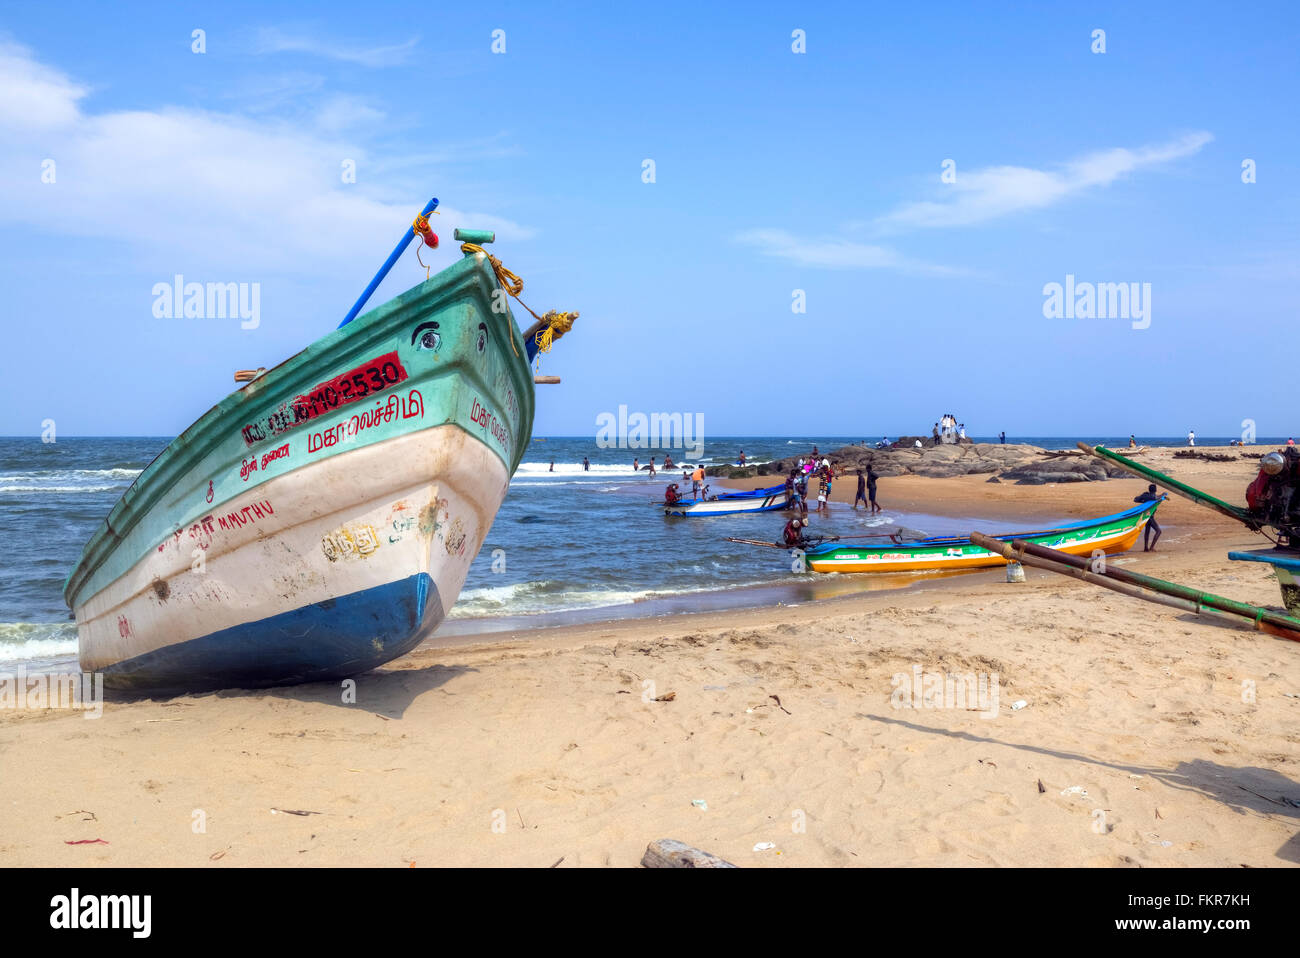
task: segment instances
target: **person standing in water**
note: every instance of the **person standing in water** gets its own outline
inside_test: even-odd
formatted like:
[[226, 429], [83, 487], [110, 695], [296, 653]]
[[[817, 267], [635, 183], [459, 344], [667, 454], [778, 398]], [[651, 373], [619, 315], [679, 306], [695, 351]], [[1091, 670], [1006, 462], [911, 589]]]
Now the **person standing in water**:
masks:
[[739, 466], [744, 467], [746, 464], [746, 457], [742, 448], [739, 453], [738, 460]]
[[634, 458], [633, 469], [634, 467], [634, 472], [640, 471], [639, 458]]
[[589, 471], [590, 467], [589, 459], [584, 456], [583, 465], [583, 471]]
[[[1144, 551], [1153, 551], [1162, 531], [1153, 515], [1147, 522], [1144, 537]], [[1149, 484], [1147, 491], [1134, 498], [1135, 503], [1157, 502], [1167, 500], [1167, 495], [1157, 493], [1157, 488], [1155, 484]]]
[[863, 470], [860, 468], [856, 470], [857, 480], [857, 486], [855, 498], [853, 505], [855, 511], [860, 500], [864, 506], [870, 509], [870, 504], [866, 494], [866, 481]]
[[876, 500], [876, 481], [878, 476], [874, 471], [871, 465], [868, 463], [866, 481], [869, 501], [872, 513], [882, 512], [884, 510], [878, 504]]
[[554, 471], [554, 460], [550, 461], [549, 469], [548, 471], [553, 473]]

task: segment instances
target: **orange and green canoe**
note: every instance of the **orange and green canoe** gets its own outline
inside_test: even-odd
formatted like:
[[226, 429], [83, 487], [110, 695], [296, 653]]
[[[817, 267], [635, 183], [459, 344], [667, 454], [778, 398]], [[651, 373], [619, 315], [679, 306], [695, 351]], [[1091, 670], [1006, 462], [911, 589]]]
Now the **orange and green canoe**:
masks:
[[[1007, 560], [1002, 556], [975, 545], [966, 537], [935, 537], [900, 545], [860, 546], [825, 543], [808, 550], [805, 555], [806, 566], [814, 572], [831, 573], [934, 571], [961, 570], [1004, 565]], [[1046, 531], [1014, 533], [995, 537], [1004, 541], [1023, 540], [1075, 555], [1090, 555], [1099, 550], [1109, 554], [1124, 552], [1134, 545], [1155, 513], [1159, 502], [1141, 504], [1109, 516], [1065, 524]]]

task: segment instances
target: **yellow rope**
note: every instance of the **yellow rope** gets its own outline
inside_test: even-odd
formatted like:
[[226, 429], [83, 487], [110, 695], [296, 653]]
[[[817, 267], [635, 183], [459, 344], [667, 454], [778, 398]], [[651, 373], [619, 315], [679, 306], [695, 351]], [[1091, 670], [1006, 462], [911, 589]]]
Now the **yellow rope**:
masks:
[[[549, 352], [554, 341], [560, 338], [572, 328], [574, 321], [579, 315], [578, 311], [568, 312], [549, 311], [543, 316], [538, 316], [519, 296], [523, 288], [523, 280], [503, 265], [499, 259], [485, 250], [479, 245], [467, 242], [461, 245], [461, 251], [466, 254], [481, 253], [488, 259], [502, 288], [515, 299], [537, 320], [546, 325], [535, 336], [538, 348], [538, 354]], [[512, 350], [514, 347], [513, 335], [511, 337]]]
[[572, 328], [574, 321], [579, 315], [578, 311], [568, 312], [558, 312], [554, 310], [547, 312], [541, 320], [547, 325], [535, 335], [535, 339], [537, 343], [539, 355], [550, 351], [554, 341], [559, 339]]

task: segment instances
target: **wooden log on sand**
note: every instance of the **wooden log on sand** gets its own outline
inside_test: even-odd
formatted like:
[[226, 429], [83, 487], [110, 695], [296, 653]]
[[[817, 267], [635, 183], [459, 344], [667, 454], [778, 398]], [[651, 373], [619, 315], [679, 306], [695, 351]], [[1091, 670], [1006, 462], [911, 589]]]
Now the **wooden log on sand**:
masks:
[[705, 851], [693, 847], [672, 839], [664, 839], [651, 842], [648, 846], [641, 861], [642, 866], [648, 868], [734, 868], [739, 867]]

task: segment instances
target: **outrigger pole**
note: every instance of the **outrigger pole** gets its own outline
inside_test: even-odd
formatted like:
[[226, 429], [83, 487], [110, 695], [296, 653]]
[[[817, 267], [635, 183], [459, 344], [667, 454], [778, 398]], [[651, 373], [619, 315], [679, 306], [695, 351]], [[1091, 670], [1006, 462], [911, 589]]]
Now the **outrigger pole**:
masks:
[[1009, 543], [974, 531], [970, 536], [972, 543], [1012, 561], [1079, 579], [1133, 597], [1199, 615], [1247, 626], [1266, 633], [1300, 642], [1300, 620], [1268, 610], [1109, 565], [1093, 564], [1092, 560], [1017, 539]]
[[[341, 328], [353, 320], [398, 260], [417, 233], [413, 227], [408, 227], [400, 241], [337, 328]], [[428, 217], [436, 208], [439, 202], [438, 198], [432, 198], [421, 212], [420, 217]]]
[[1238, 521], [1257, 531], [1257, 523], [1247, 510], [1240, 508], [1176, 480], [1167, 475], [1105, 448], [1091, 446], [1079, 441], [1078, 446], [1084, 452], [1113, 463], [1133, 474], [1150, 480], [1156, 484], [1205, 507], [1210, 508]]

